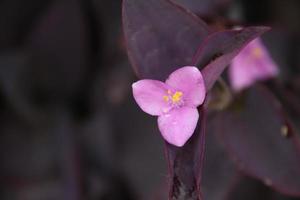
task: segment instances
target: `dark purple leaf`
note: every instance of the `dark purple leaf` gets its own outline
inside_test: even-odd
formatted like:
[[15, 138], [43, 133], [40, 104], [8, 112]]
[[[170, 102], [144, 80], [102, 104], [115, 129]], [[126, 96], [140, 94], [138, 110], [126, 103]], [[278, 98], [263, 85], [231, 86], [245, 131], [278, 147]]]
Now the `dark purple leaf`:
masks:
[[140, 78], [147, 78], [163, 80], [172, 72], [176, 69], [183, 66], [191, 64], [192, 59], [198, 48], [208, 34], [209, 32], [208, 28], [205, 23], [191, 13], [167, 0], [123, 0], [123, 25], [128, 51], [128, 55], [135, 70]]
[[270, 29], [266, 27], [249, 27], [241, 30], [230, 30], [218, 32], [211, 34], [201, 45], [194, 59], [193, 63], [203, 69], [202, 71], [206, 86], [207, 90], [211, 89], [211, 88], [215, 82], [220, 76], [226, 67], [231, 61], [242, 49], [245, 46], [252, 40]]
[[266, 88], [262, 87], [256, 87], [248, 90], [243, 103], [236, 107], [232, 107], [231, 109], [218, 114], [217, 121], [219, 131], [218, 133], [224, 143], [227, 150], [243, 172], [262, 181], [267, 185], [284, 194], [296, 196], [300, 196], [300, 144], [299, 135], [295, 133], [293, 128], [285, 116], [283, 112], [280, 104]]
[[227, 195], [225, 199], [228, 200], [242, 200], [240, 199], [247, 200], [254, 200], [252, 199], [259, 200], [273, 200], [272, 195], [272, 191], [267, 187], [260, 182], [256, 180], [249, 177], [244, 176], [240, 173], [239, 178], [233, 186], [231, 190]]
[[202, 171], [203, 177], [201, 183], [201, 191], [205, 200], [223, 200], [227, 194], [238, 180], [237, 170], [234, 164], [230, 159], [220, 141], [215, 136], [215, 131], [217, 127], [214, 127], [214, 123], [210, 123], [213, 118], [209, 117], [208, 120], [206, 139], [205, 160], [204, 159], [203, 173]]
[[278, 81], [274, 80], [269, 81], [265, 83], [267, 84], [269, 89], [273, 92], [283, 105], [284, 109], [288, 112], [291, 119], [295, 124], [296, 126], [300, 127], [300, 120], [299, 122], [300, 116], [300, 103], [299, 105], [300, 99], [300, 87], [296, 85], [298, 83], [293, 83], [284, 85], [282, 84]]
[[173, 0], [177, 3], [189, 9], [198, 15], [203, 16], [207, 16], [216, 15], [218, 10], [223, 7], [224, 7], [229, 4], [231, 0]]
[[252, 199], [259, 200], [299, 200], [299, 198], [294, 198], [285, 196], [280, 194], [275, 191], [272, 190], [259, 181], [247, 176], [241, 174], [237, 177], [239, 177], [228, 194], [225, 199], [228, 200], [254, 200]]
[[202, 172], [202, 166], [204, 157], [205, 135], [206, 113], [204, 105], [199, 109], [200, 113], [199, 122], [195, 132], [188, 142], [182, 147], [176, 147], [166, 143], [166, 152], [169, 165], [170, 181], [171, 179], [170, 188], [170, 199], [175, 200], [183, 200], [187, 199], [192, 200], [202, 200], [200, 184]]

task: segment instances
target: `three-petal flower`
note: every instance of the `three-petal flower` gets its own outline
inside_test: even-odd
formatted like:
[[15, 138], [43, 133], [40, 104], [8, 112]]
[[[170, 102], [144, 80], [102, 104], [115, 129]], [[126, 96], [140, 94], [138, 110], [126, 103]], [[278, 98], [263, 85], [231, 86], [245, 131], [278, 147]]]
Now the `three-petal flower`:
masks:
[[164, 139], [171, 144], [182, 147], [192, 135], [196, 127], [198, 121], [199, 115], [197, 107], [203, 103], [205, 98], [206, 92], [203, 78], [201, 73], [196, 67], [190, 66], [185, 66], [173, 72], [165, 82], [166, 83], [156, 80], [145, 79], [136, 82], [132, 85], [133, 91], [133, 95], [137, 103], [144, 112], [154, 116], [158, 116], [158, 127]]
[[232, 87], [235, 91], [240, 91], [250, 86], [256, 82], [256, 81], [263, 80], [276, 76], [279, 72], [278, 67], [271, 57], [268, 51], [262, 42], [260, 38], [256, 38], [256, 39], [249, 43], [233, 60], [229, 69], [229, 76]]

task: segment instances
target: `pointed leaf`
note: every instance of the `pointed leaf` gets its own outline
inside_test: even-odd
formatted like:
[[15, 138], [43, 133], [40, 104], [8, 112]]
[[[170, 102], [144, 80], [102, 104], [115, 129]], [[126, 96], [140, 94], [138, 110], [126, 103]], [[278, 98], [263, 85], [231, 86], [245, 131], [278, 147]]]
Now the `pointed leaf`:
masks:
[[220, 76], [226, 67], [231, 61], [242, 49], [245, 46], [251, 41], [265, 32], [270, 29], [267, 27], [249, 27], [241, 30], [228, 30], [214, 33], [209, 36], [201, 45], [197, 53], [194, 58], [193, 64], [203, 68], [202, 72], [204, 77], [207, 90], [209, 90], [215, 82]]
[[166, 79], [168, 75], [178, 67], [189, 65], [193, 57], [201, 43], [208, 34], [208, 28], [205, 23], [191, 13], [168, 0], [123, 0], [123, 25], [128, 51], [128, 55], [135, 70], [140, 78], [148, 78], [162, 80]]
[[284, 115], [280, 104], [270, 92], [265, 87], [256, 87], [249, 90], [243, 105], [235, 109], [228, 110], [218, 114], [217, 121], [219, 129], [218, 133], [224, 143], [227, 150], [238, 165], [240, 169], [249, 175], [262, 181], [267, 185], [280, 192], [289, 195], [300, 196], [300, 167], [300, 144], [299, 135], [295, 133], [292, 127], [287, 119]]
[[216, 15], [217, 11], [225, 6], [230, 5], [231, 0], [173, 0], [177, 3], [189, 9], [195, 13], [200, 16], [205, 16], [205, 15], [209, 16], [213, 16]]

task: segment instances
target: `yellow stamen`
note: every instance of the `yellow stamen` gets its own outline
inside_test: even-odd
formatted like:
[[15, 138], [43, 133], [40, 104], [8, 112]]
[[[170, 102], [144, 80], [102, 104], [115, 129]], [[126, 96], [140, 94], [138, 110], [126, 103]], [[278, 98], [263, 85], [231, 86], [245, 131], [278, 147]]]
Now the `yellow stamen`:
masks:
[[178, 91], [177, 91], [173, 94], [172, 99], [173, 103], [176, 103], [180, 101], [183, 94], [182, 92]]
[[261, 48], [255, 47], [257, 48], [254, 48], [252, 52], [254, 57], [259, 58], [261, 57], [263, 53]]
[[165, 95], [166, 96], [163, 96], [164, 101], [168, 102], [169, 101], [169, 97]]

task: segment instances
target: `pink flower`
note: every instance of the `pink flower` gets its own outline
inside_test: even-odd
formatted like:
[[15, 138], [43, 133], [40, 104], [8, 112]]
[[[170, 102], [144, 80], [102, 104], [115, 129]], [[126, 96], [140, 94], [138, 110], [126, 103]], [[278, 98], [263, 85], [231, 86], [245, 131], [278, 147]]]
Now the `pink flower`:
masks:
[[133, 95], [137, 103], [144, 112], [154, 116], [158, 116], [158, 127], [164, 139], [171, 144], [179, 147], [183, 146], [192, 135], [196, 127], [198, 121], [199, 115], [197, 107], [203, 103], [205, 98], [206, 92], [202, 75], [200, 71], [196, 67], [190, 66], [185, 66], [173, 72], [165, 82], [165, 83], [157, 80], [143, 79], [132, 84], [133, 91]]
[[256, 81], [263, 80], [276, 76], [279, 72], [278, 67], [269, 54], [267, 49], [263, 44], [259, 37], [248, 44], [239, 54], [239, 55], [234, 58], [231, 65], [229, 69], [229, 76], [232, 87], [237, 92], [242, 90], [250, 86], [256, 82]]

